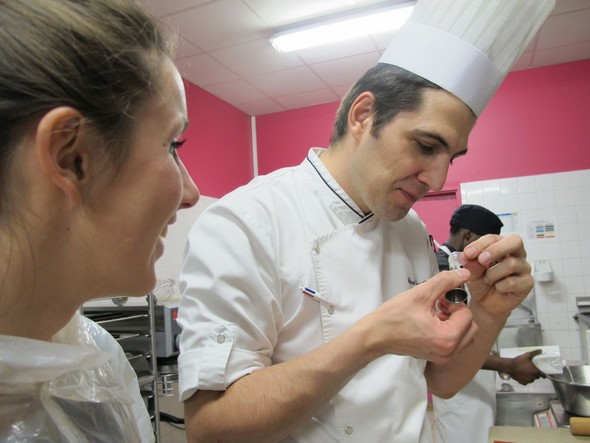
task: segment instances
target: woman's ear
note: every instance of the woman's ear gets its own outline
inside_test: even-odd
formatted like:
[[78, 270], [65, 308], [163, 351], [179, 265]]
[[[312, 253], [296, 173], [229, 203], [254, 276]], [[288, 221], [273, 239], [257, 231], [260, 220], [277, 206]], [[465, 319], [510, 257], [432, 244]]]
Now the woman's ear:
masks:
[[358, 138], [368, 129], [370, 130], [372, 126], [375, 97], [373, 93], [367, 91], [359, 94], [351, 106], [348, 117], [349, 130], [353, 137]]
[[89, 148], [90, 142], [86, 124], [81, 114], [76, 109], [69, 107], [60, 107], [51, 110], [40, 119], [35, 136], [35, 148], [38, 160], [42, 169], [51, 182], [71, 199], [75, 202], [81, 202], [84, 187], [88, 181]]

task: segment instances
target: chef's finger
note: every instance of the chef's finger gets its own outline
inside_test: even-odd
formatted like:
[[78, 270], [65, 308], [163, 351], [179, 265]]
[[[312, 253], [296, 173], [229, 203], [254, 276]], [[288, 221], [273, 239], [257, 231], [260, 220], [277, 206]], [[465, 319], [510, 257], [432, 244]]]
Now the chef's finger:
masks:
[[447, 343], [453, 346], [441, 354], [449, 360], [457, 350], [462, 349], [472, 343], [477, 333], [478, 329], [477, 325], [473, 321], [473, 316], [471, 310], [464, 305], [459, 305], [456, 309], [444, 323], [441, 327], [440, 336], [447, 340]]
[[471, 259], [477, 259], [479, 263], [485, 266], [489, 265], [497, 261], [501, 261], [504, 257], [511, 256], [515, 257], [526, 258], [526, 253], [523, 242], [521, 237], [515, 234], [505, 237], [494, 235], [488, 235], [484, 236], [467, 246], [463, 252], [466, 258]]
[[529, 274], [524, 274], [522, 275], [513, 275], [492, 283], [497, 292], [504, 294], [512, 294], [524, 299], [528, 295], [534, 284], [533, 277]]
[[469, 279], [470, 273], [467, 269], [461, 269], [450, 271], [443, 271], [421, 284], [416, 288], [420, 288], [420, 293], [424, 295], [424, 302], [432, 306], [436, 301], [438, 299], [451, 289], [459, 287]]
[[519, 284], [526, 286], [532, 283], [531, 268], [529, 263], [523, 258], [508, 256], [488, 269], [486, 271], [483, 277], [484, 282], [489, 285], [493, 285], [505, 278], [511, 277], [515, 277], [519, 279], [509, 283], [512, 284]]

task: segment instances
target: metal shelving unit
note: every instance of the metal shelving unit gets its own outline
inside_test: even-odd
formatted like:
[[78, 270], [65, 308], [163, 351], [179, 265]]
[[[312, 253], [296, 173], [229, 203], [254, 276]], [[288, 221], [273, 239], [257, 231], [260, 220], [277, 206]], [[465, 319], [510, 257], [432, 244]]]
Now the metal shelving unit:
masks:
[[83, 307], [82, 313], [106, 329], [121, 345], [131, 365], [137, 374], [140, 390], [152, 422], [156, 442], [160, 443], [160, 412], [158, 402], [158, 368], [156, 355], [156, 342], [155, 313], [156, 297], [151, 293], [146, 296], [148, 306], [128, 306], [115, 304], [98, 307]]

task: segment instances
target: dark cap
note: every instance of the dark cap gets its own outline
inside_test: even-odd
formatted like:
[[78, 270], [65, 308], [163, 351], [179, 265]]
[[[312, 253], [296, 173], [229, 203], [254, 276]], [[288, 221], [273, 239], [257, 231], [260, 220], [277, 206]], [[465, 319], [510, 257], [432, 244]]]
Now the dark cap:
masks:
[[468, 204], [457, 207], [450, 220], [450, 225], [467, 229], [479, 235], [494, 234], [499, 234], [503, 225], [500, 219], [491, 211], [481, 206]]

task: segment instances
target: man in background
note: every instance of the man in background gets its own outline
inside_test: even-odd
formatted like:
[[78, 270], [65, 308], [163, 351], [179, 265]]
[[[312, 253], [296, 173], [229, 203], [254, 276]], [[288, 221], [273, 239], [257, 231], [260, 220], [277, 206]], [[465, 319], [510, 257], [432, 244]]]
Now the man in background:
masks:
[[[512, 358], [503, 358], [494, 353], [490, 354], [473, 380], [453, 397], [447, 400], [433, 396], [433, 405], [435, 420], [434, 439], [436, 443], [487, 443], [489, 428], [494, 425], [496, 413], [496, 371], [512, 378], [524, 386], [545, 375], [531, 362], [533, 357], [540, 354], [542, 350], [535, 350]], [[450, 234], [448, 239], [439, 249], [436, 254], [439, 271], [449, 270], [449, 255], [454, 252], [462, 252], [467, 245], [488, 234], [499, 235], [503, 224], [497, 215], [482, 206], [468, 204], [457, 207], [450, 220]]]

